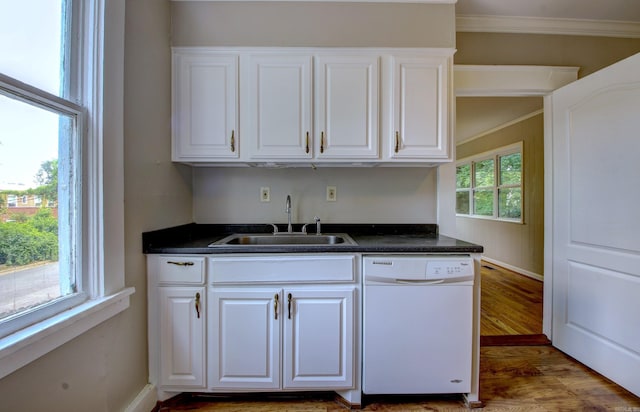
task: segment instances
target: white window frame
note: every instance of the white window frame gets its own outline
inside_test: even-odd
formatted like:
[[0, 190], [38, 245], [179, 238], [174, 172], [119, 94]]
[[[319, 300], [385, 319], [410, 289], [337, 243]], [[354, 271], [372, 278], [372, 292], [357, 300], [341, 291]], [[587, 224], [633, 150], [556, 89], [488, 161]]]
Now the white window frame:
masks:
[[[81, 275], [86, 298], [60, 311], [54, 310], [42, 319], [0, 338], [0, 379], [128, 308], [130, 297], [136, 289], [124, 287], [123, 230], [124, 210], [122, 202], [110, 201], [111, 197], [122, 200], [123, 187], [118, 178], [122, 177], [122, 132], [112, 125], [122, 125], [123, 85], [122, 75], [124, 50], [124, 1], [83, 0], [74, 2], [73, 27], [82, 29], [73, 34], [81, 53], [71, 63], [80, 75], [77, 82], [71, 82], [72, 94], [80, 103], [75, 106], [64, 100], [64, 108], [71, 107], [86, 135], [83, 148], [83, 189], [82, 214], [83, 218]], [[30, 102], [45, 106], [60, 103], [59, 98], [3, 75], [0, 79], [1, 88]], [[108, 173], [112, 181], [105, 185], [103, 173]], [[110, 125], [109, 139], [104, 138], [106, 124]], [[109, 228], [104, 225], [105, 214], [110, 218]], [[109, 33], [105, 32], [104, 27], [109, 27]]]
[[[471, 186], [470, 188], [456, 188], [456, 192], [465, 191], [469, 192], [469, 214], [465, 214], [457, 213], [457, 206], [456, 209], [456, 217], [461, 217], [524, 224], [524, 167], [525, 161], [523, 149], [523, 141], [512, 144], [464, 158], [456, 161], [456, 172], [458, 167], [464, 165], [469, 165]], [[494, 160], [494, 183], [492, 187], [493, 193], [493, 215], [491, 216], [474, 214], [474, 192], [477, 188], [475, 180], [475, 163], [490, 159]], [[520, 218], [515, 219], [499, 217], [499, 190], [502, 188], [515, 188], [519, 187], [521, 191], [521, 211]], [[520, 152], [522, 164], [520, 185], [502, 185], [499, 178], [500, 168], [500, 157], [512, 154]]]

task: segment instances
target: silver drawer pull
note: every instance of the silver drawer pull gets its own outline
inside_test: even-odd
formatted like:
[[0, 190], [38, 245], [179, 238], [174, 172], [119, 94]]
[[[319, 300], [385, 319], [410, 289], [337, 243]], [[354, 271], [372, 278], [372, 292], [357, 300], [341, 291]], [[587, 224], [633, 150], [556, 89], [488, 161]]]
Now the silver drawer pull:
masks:
[[194, 264], [194, 262], [189, 262], [191, 261], [185, 262], [167, 261], [167, 264], [171, 264], [179, 266], [193, 266]]

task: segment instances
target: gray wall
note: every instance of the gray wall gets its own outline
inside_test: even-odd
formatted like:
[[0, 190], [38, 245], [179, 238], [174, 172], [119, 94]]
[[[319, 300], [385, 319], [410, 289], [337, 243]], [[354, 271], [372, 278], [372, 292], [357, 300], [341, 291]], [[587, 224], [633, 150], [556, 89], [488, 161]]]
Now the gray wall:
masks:
[[434, 5], [420, 4], [354, 3], [325, 2], [179, 2], [171, 3], [172, 25], [172, 46], [304, 46], [363, 47], [455, 47], [455, 12], [453, 4]]
[[[105, 124], [105, 137], [108, 147], [105, 160], [105, 188], [121, 185], [124, 173], [124, 235], [121, 230], [117, 240], [109, 236], [107, 247], [117, 244], [116, 253], [124, 248], [124, 256], [111, 257], [113, 250], [106, 251], [108, 259], [107, 276], [112, 276], [118, 260], [124, 260], [124, 284], [136, 287], [129, 309], [6, 377], [0, 381], [0, 411], [66, 412], [71, 411], [121, 411], [132, 402], [148, 381], [146, 318], [146, 265], [141, 249], [141, 232], [192, 221], [191, 176], [189, 168], [170, 163], [170, 9], [168, 0], [128, 0], [115, 0], [106, 3], [122, 8], [119, 12], [126, 13], [124, 71], [124, 105], [110, 106], [115, 118], [124, 119], [124, 171], [122, 165], [121, 134], [122, 124]], [[105, 232], [110, 233], [113, 227], [122, 227], [122, 215], [105, 212]], [[108, 77], [121, 76], [117, 62], [109, 61]], [[105, 200], [122, 204], [123, 198], [119, 196]], [[122, 87], [105, 93], [122, 94]], [[108, 288], [115, 289], [114, 282], [108, 281]]]
[[524, 186], [523, 203], [523, 224], [518, 223], [461, 217], [456, 218], [458, 234], [460, 238], [484, 245], [484, 256], [502, 262], [536, 275], [543, 275], [544, 218], [544, 138], [543, 115], [539, 115], [461, 145], [457, 146], [457, 157], [460, 159], [499, 148], [517, 142], [523, 141], [523, 182]]
[[[292, 217], [293, 223], [312, 222], [315, 215], [319, 216], [323, 222], [342, 223], [434, 223], [437, 219], [437, 212], [434, 200], [437, 189], [437, 168], [330, 168], [255, 169], [251, 168], [237, 169], [194, 169], [194, 220], [199, 223], [285, 223], [287, 218], [284, 209], [285, 197], [291, 193], [293, 206]], [[337, 202], [326, 202], [326, 185], [337, 186]], [[271, 203], [259, 202], [260, 187], [271, 187]]]

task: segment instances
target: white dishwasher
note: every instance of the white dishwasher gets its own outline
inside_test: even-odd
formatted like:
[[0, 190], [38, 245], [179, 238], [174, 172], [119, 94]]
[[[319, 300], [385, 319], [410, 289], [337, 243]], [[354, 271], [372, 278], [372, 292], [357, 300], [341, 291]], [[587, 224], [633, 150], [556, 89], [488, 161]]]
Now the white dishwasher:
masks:
[[364, 290], [363, 299], [363, 393], [368, 394], [413, 394], [466, 393], [471, 391], [472, 363], [472, 335], [474, 263], [469, 255], [367, 255], [363, 259]]

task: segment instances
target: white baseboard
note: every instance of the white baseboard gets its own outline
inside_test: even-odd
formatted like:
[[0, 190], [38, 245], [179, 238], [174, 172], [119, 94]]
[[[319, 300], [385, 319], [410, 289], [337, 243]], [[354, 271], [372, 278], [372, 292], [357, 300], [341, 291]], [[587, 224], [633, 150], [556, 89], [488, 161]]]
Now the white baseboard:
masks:
[[501, 261], [489, 258], [485, 256], [482, 256], [482, 260], [510, 270], [542, 282], [544, 281], [544, 276], [512, 265], [506, 263]]
[[124, 412], [149, 412], [153, 410], [156, 406], [158, 400], [155, 386], [151, 384], [147, 384], [131, 403], [127, 407]]

